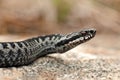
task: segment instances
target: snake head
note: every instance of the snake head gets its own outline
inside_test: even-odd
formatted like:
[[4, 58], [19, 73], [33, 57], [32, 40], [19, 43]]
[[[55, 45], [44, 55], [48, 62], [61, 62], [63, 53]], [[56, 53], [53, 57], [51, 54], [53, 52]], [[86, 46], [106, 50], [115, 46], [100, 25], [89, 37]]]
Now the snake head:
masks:
[[85, 42], [89, 40], [95, 36], [96, 32], [96, 30], [94, 29], [84, 29], [86, 30], [82, 30], [79, 32], [75, 32], [65, 35], [59, 40], [57, 41], [55, 45], [56, 49], [56, 52], [61, 53], [63, 53], [79, 45], [80, 44]]

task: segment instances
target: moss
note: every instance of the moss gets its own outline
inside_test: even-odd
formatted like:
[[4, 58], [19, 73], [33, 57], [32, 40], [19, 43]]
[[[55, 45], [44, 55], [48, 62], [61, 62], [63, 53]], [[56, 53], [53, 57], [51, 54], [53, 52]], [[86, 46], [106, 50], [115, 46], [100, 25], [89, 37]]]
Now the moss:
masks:
[[53, 0], [53, 2], [57, 9], [57, 16], [58, 14], [57, 18], [58, 22], [65, 22], [66, 20], [66, 18], [70, 11], [71, 6], [70, 5], [67, 1], [63, 0]]

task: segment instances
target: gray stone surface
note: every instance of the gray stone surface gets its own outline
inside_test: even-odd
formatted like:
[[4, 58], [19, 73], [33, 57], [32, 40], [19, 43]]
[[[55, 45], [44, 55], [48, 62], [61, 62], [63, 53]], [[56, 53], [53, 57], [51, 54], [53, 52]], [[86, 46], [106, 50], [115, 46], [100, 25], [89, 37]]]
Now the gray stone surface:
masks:
[[82, 58], [79, 60], [65, 60], [58, 58], [47, 56], [49, 57], [40, 58], [40, 59], [36, 61], [32, 64], [28, 66], [26, 66], [15, 68], [16, 67], [8, 68], [1, 68], [0, 71], [0, 80], [120, 80], [120, 60], [115, 58], [94, 58], [92, 59]]

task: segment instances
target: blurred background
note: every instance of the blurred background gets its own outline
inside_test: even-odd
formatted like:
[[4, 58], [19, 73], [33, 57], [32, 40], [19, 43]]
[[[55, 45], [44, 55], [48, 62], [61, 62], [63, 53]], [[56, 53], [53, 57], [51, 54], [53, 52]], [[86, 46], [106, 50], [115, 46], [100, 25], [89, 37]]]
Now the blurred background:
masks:
[[95, 28], [97, 29], [97, 33], [96, 37], [89, 42], [85, 43], [84, 47], [85, 51], [97, 54], [106, 53], [114, 55], [112, 54], [118, 55], [119, 52], [120, 54], [120, 0], [0, 0], [0, 41], [8, 41], [21, 40], [30, 37], [40, 35], [59, 33], [65, 34], [70, 32], [79, 31], [82, 29], [87, 28]]

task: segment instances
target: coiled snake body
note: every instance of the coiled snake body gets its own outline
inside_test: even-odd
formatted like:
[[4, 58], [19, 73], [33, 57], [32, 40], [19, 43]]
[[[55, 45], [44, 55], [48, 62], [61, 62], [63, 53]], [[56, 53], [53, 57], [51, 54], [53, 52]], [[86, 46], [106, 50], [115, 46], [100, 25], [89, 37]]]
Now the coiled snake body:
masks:
[[94, 29], [86, 29], [88, 30], [83, 30], [79, 32], [74, 32], [66, 35], [58, 34], [49, 35], [45, 36], [41, 36], [29, 39], [23, 41], [15, 42], [1, 42], [0, 45], [0, 67], [6, 67], [21, 66], [26, 65], [31, 63], [40, 57], [44, 56], [48, 54], [55, 53], [63, 53], [75, 47], [80, 44], [89, 40], [95, 36], [96, 30]]

